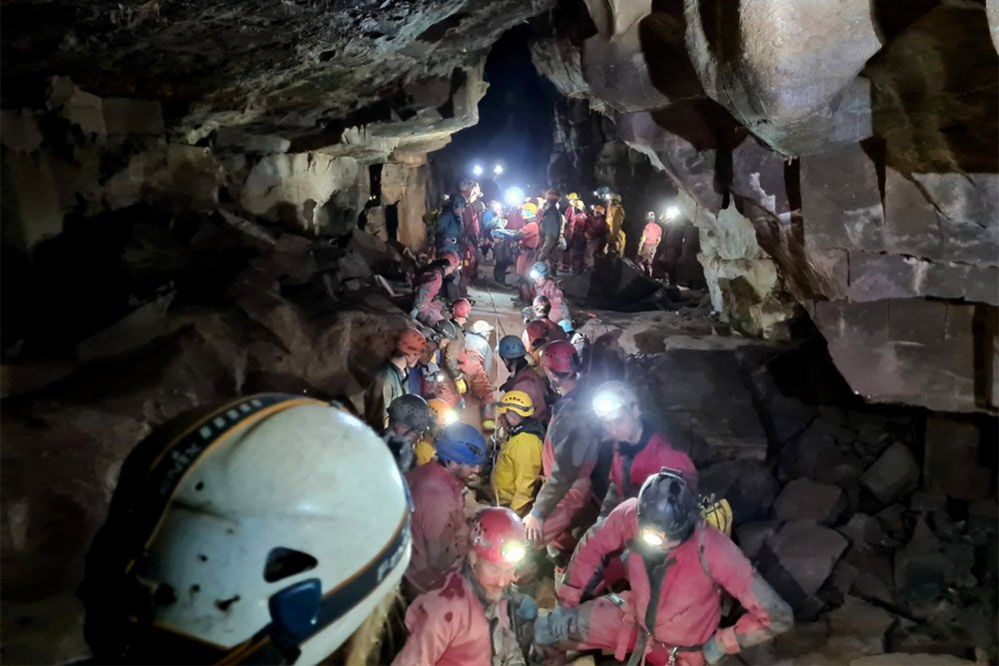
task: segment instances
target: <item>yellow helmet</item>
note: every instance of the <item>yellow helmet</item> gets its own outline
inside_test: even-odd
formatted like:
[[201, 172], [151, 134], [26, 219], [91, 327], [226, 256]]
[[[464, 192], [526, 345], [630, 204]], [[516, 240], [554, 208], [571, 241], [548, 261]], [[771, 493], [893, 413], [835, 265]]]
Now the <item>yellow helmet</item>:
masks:
[[538, 211], [538, 206], [533, 203], [525, 203], [522, 207], [522, 211], [526, 213], [530, 213], [536, 215]]
[[578, 193], [573, 192], [573, 193], [568, 194], [567, 199], [570, 201], [574, 201], [579, 199]]
[[498, 405], [497, 412], [497, 417], [508, 411], [511, 411], [520, 416], [526, 418], [532, 416], [535, 412], [533, 402], [530, 396], [524, 391], [515, 390], [507, 392], [503, 395]]
[[620, 194], [612, 194], [609, 200], [613, 203], [621, 203], [622, 199]]

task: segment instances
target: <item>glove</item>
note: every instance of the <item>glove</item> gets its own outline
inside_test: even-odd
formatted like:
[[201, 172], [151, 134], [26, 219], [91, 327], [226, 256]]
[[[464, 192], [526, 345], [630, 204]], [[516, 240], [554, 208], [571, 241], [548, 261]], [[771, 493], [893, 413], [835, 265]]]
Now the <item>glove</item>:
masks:
[[457, 389], [461, 395], [468, 393], [468, 387], [466, 382], [464, 378], [460, 377], [455, 380]]
[[706, 663], [710, 664], [714, 664], [721, 660], [726, 654], [724, 648], [712, 638], [702, 646], [702, 650]]
[[525, 595], [518, 597], [516, 608], [516, 616], [523, 620], [534, 621], [538, 615], [538, 607], [536, 602], [532, 597]]
[[578, 619], [578, 610], [570, 610], [557, 606], [549, 614], [539, 615], [535, 622], [534, 637], [537, 644], [543, 646], [552, 646], [565, 641], [569, 638], [571, 629]]

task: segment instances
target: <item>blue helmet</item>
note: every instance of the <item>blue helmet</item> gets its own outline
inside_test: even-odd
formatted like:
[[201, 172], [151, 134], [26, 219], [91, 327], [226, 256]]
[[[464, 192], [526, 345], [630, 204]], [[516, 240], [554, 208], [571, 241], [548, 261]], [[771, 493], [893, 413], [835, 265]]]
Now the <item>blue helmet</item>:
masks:
[[535, 279], [546, 278], [548, 277], [548, 267], [546, 263], [542, 262], [538, 262], [533, 265], [530, 272], [531, 273], [531, 277]]
[[559, 321], [558, 324], [564, 332], [568, 335], [572, 334], [574, 330], [571, 320], [565, 319]]
[[498, 354], [501, 359], [508, 360], [525, 357], [527, 353], [526, 349], [522, 341], [518, 336], [508, 335], [500, 339], [498, 346]]
[[438, 434], [435, 445], [437, 457], [441, 462], [453, 462], [468, 465], [484, 465], [486, 461], [487, 449], [484, 437], [477, 429], [467, 423], [453, 423]]

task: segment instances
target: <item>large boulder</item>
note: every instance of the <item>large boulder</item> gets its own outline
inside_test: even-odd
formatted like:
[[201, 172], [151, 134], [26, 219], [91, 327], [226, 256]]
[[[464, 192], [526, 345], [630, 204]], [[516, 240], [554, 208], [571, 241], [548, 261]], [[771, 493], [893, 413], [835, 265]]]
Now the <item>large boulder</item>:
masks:
[[751, 522], [742, 524], [734, 529], [734, 540], [746, 556], [752, 560], [756, 559], [765, 541], [777, 532], [781, 524], [778, 520], [768, 520], [767, 521]]
[[[881, 46], [872, 6], [862, 0], [832, 3], [815, 0], [787, 3], [776, 0], [743, 0], [718, 4], [707, 0], [686, 0], [687, 41], [693, 63], [707, 94], [727, 108], [738, 120], [782, 154], [813, 153], [840, 134], [859, 140], [870, 127], [870, 104], [845, 104], [840, 99], [870, 58]], [[851, 109], [847, 119], [837, 121], [835, 110], [841, 104]]]
[[908, 447], [900, 442], [896, 442], [885, 451], [874, 464], [865, 471], [860, 480], [861, 484], [871, 492], [881, 502], [887, 504], [900, 496], [913, 491], [918, 487], [920, 471], [912, 453]]
[[824, 604], [814, 596], [830, 576], [836, 563], [848, 545], [847, 540], [835, 531], [807, 519], [785, 524], [776, 534], [766, 540], [759, 556], [758, 569], [782, 597], [794, 607], [796, 620], [814, 618]]
[[842, 301], [817, 302], [813, 308], [813, 319], [828, 342], [830, 353], [840, 371], [856, 392], [872, 401], [923, 405], [935, 410], [965, 412], [993, 408], [997, 393], [978, 378], [974, 352], [975, 348], [990, 348], [996, 335], [984, 327], [975, 326], [976, 309], [975, 305], [916, 299], [905, 299], [857, 303]]
[[822, 483], [805, 478], [799, 478], [788, 483], [774, 502], [773, 509], [775, 518], [784, 522], [807, 519], [828, 525], [835, 523], [847, 506], [846, 494], [836, 485]]

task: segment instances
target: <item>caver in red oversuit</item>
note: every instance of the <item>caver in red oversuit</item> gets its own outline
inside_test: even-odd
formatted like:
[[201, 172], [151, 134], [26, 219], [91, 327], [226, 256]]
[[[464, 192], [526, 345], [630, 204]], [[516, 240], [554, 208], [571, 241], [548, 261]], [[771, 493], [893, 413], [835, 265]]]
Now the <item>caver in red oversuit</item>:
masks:
[[406, 480], [413, 500], [412, 529], [412, 557], [404, 579], [407, 592], [411, 597], [425, 592], [441, 581], [446, 572], [466, 555], [468, 542], [468, 530], [464, 510], [464, 488], [481, 470], [487, 459], [487, 448], [483, 436], [472, 426], [462, 423], [453, 423], [442, 430], [435, 439], [436, 461], [417, 467], [406, 474]]
[[586, 212], [585, 206], [582, 201], [577, 199], [572, 201], [572, 205], [566, 212], [566, 229], [567, 251], [563, 256], [569, 256], [569, 264], [573, 273], [581, 273], [584, 267], [587, 244], [587, 234], [589, 222], [589, 217]]
[[527, 351], [536, 361], [540, 358], [540, 351], [543, 346], [550, 342], [557, 340], [566, 340], [567, 336], [562, 328], [546, 317], [533, 319], [527, 323], [521, 337]]
[[528, 303], [533, 300], [534, 295], [530, 273], [531, 268], [536, 262], [540, 245], [540, 229], [535, 217], [525, 218], [525, 224], [516, 234], [519, 244], [519, 251], [516, 263], [516, 272], [520, 278], [520, 293], [522, 300]]
[[545, 296], [550, 303], [550, 309], [548, 317], [553, 323], [558, 324], [571, 318], [570, 312], [562, 291], [556, 282], [545, 274], [539, 279], [535, 279], [535, 292], [536, 296]]
[[593, 397], [593, 409], [603, 431], [615, 447], [610, 468], [608, 490], [601, 508], [600, 516], [604, 517], [623, 500], [637, 496], [639, 490], [648, 478], [655, 475], [665, 468], [680, 472], [690, 488], [696, 492], [698, 481], [698, 474], [692, 461], [687, 454], [674, 448], [663, 434], [659, 433], [642, 416], [637, 393], [625, 382], [615, 380], [600, 384]]
[[[637, 498], [626, 500], [587, 533], [575, 552], [558, 595], [561, 606], [535, 624], [535, 639], [542, 647], [585, 650], [596, 649], [611, 651], [620, 662], [633, 652], [642, 656], [634, 661], [660, 665], [701, 666], [772, 638], [790, 628], [794, 619], [790, 607], [754, 569], [740, 549], [726, 536], [700, 520], [693, 494], [680, 476], [664, 471], [648, 480]], [[591, 586], [605, 557], [627, 550], [628, 591], [604, 596], [579, 604]], [[734, 597], [747, 612], [732, 627], [720, 628], [722, 591]]]
[[588, 217], [586, 234], [587, 240], [587, 248], [584, 262], [586, 271], [592, 269], [597, 258], [605, 254], [610, 231], [606, 221], [605, 210], [604, 206], [594, 206], [593, 214]]
[[440, 297], [445, 278], [449, 276], [459, 269], [460, 261], [457, 254], [450, 252], [445, 252], [441, 257], [416, 277], [417, 294], [410, 315], [413, 319], [427, 326], [433, 327], [445, 318], [443, 310], [443, 303]]
[[513, 592], [510, 587], [516, 575], [516, 568], [527, 550], [520, 519], [510, 509], [493, 507], [479, 511], [472, 527], [467, 559], [448, 573], [440, 586], [418, 597], [406, 612], [406, 627], [410, 634], [402, 650], [393, 661], [393, 666], [523, 666], [526, 662], [522, 643], [517, 634], [518, 625], [532, 622], [538, 612], [533, 601]]
[[461, 247], [463, 268], [461, 277], [462, 293], [466, 290], [469, 283], [478, 277], [478, 260], [480, 237], [480, 221], [484, 210], [484, 206], [481, 200], [482, 193], [479, 184], [473, 181], [465, 181], [460, 184], [460, 192], [468, 204], [461, 213], [461, 221], [463, 230]]
[[574, 347], [568, 341], [555, 341], [542, 348], [541, 365], [551, 386], [559, 395], [545, 437], [542, 460], [544, 481], [531, 512], [524, 518], [528, 538], [537, 545], [546, 545], [558, 564], [566, 559], [575, 543], [572, 534], [573, 528], [584, 527], [596, 517], [597, 501], [593, 496], [590, 475], [597, 463], [599, 440], [591, 411], [589, 390], [579, 376], [579, 357]]
[[653, 264], [658, 248], [663, 236], [663, 229], [656, 221], [654, 212], [647, 213], [647, 223], [644, 228], [640, 241], [638, 253], [638, 261], [648, 275], [652, 277], [653, 269]]

